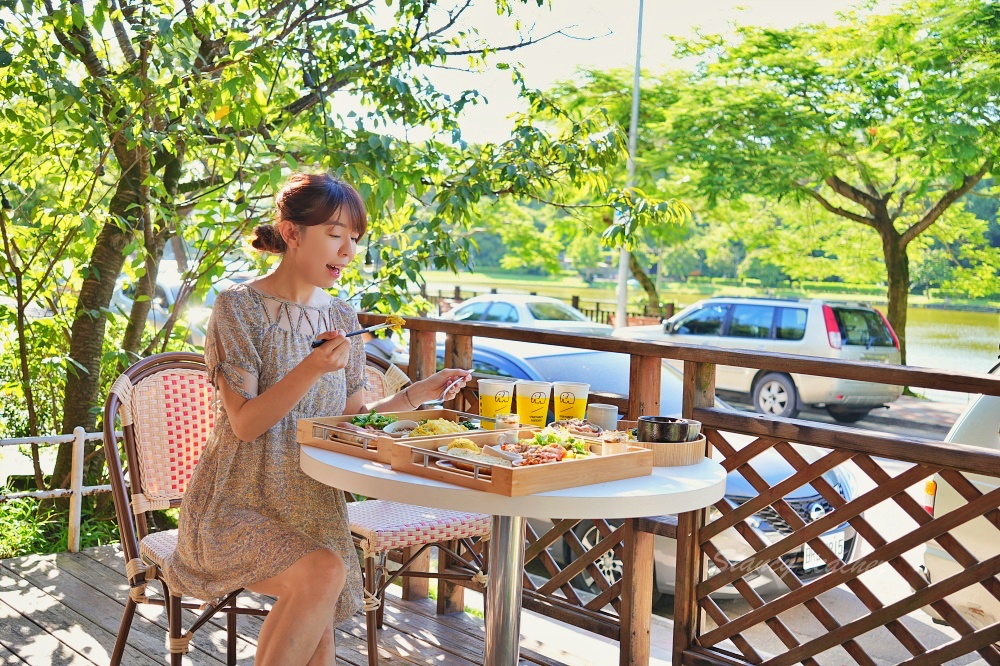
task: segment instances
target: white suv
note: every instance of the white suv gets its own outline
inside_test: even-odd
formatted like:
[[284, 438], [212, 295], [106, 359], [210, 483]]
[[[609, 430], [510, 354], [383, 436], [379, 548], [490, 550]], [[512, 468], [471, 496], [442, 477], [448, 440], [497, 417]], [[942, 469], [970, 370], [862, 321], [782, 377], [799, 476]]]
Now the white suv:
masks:
[[[630, 327], [616, 330], [614, 336], [764, 352], [774, 352], [846, 360], [900, 364], [898, 339], [885, 317], [877, 310], [865, 304], [824, 302], [820, 300], [791, 300], [752, 298], [720, 297], [699, 301], [658, 326]], [[718, 366], [716, 370], [716, 387], [721, 390], [750, 394], [757, 412], [794, 418], [802, 405], [825, 407], [832, 417], [841, 422], [856, 422], [874, 408], [896, 400], [903, 387], [785, 372], [779, 367], [764, 369]]]

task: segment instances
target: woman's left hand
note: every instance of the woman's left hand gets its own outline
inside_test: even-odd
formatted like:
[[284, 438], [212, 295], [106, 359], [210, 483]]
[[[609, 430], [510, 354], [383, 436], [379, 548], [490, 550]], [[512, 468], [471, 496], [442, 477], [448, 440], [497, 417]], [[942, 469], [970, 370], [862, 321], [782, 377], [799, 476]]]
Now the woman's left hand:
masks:
[[446, 387], [453, 381], [458, 380], [449, 390], [444, 399], [449, 401], [455, 397], [471, 378], [471, 371], [461, 369], [444, 369], [425, 379], [414, 384], [410, 390], [414, 403], [419, 399], [420, 403], [440, 398]]

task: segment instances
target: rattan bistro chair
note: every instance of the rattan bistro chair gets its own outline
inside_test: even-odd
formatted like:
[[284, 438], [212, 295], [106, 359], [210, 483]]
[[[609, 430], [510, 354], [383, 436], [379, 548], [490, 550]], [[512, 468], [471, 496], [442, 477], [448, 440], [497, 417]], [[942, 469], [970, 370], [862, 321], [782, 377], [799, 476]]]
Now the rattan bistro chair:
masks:
[[[267, 610], [237, 607], [236, 598], [242, 590], [234, 590], [220, 599], [194, 603], [171, 593], [162, 576], [161, 566], [177, 546], [177, 530], [149, 533], [145, 512], [178, 507], [213, 426], [212, 388], [201, 354], [172, 352], [152, 356], [135, 363], [116, 380], [104, 405], [104, 445], [130, 590], [111, 660], [112, 666], [120, 664], [137, 605], [141, 603], [166, 606], [168, 622], [168, 646], [172, 666], [180, 666], [193, 634], [219, 612], [227, 614], [227, 664], [236, 665], [236, 620], [238, 614], [266, 615]], [[126, 486], [115, 429], [116, 420], [120, 421], [130, 485]], [[203, 609], [202, 613], [185, 632], [181, 629], [183, 608]], [[162, 598], [147, 596], [147, 584], [158, 580], [163, 592]]]
[[[364, 571], [366, 627], [369, 666], [378, 666], [377, 631], [382, 625], [382, 611], [386, 588], [401, 576], [472, 582], [482, 587], [487, 584], [484, 557], [477, 547], [490, 537], [491, 519], [489, 515], [434, 509], [378, 499], [349, 502], [348, 509], [351, 532], [364, 560]], [[366, 370], [365, 402], [396, 393], [408, 381], [405, 374], [393, 365], [369, 354]], [[433, 546], [447, 554], [448, 570], [431, 573], [412, 569], [423, 553]], [[405, 554], [398, 569], [390, 571], [389, 554], [397, 551]]]

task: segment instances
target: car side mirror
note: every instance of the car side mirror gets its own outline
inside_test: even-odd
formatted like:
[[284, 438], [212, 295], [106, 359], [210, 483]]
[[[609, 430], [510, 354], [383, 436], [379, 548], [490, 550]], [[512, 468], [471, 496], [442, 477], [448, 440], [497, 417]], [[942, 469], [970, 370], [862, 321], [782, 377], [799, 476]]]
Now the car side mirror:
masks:
[[676, 329], [675, 324], [673, 324], [668, 321], [664, 321], [662, 325], [664, 334], [669, 334], [674, 333]]

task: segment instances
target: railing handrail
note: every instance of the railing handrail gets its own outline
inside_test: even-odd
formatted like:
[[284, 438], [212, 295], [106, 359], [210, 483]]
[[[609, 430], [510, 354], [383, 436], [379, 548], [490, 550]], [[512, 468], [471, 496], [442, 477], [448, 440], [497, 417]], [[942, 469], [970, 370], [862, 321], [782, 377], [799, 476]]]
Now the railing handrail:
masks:
[[78, 426], [74, 430], [73, 434], [49, 436], [29, 437], [0, 439], [0, 447], [31, 444], [48, 445], [72, 442], [72, 463], [70, 489], [61, 489], [27, 491], [0, 495], [0, 503], [25, 498], [33, 498], [39, 500], [69, 497], [70, 503], [68, 521], [68, 532], [67, 547], [70, 552], [80, 552], [80, 532], [82, 508], [82, 496], [111, 491], [111, 485], [87, 486], [83, 484], [84, 442], [103, 440], [103, 432], [85, 432], [83, 428]]
[[946, 443], [877, 432], [861, 432], [848, 426], [829, 424], [811, 426], [779, 417], [733, 411], [715, 408], [696, 408], [692, 414], [705, 425], [721, 430], [729, 430], [791, 442], [809, 442], [810, 446], [827, 447], [934, 467], [942, 467], [994, 477], [1000, 476], [1000, 451], [957, 443]]
[[[408, 317], [405, 326], [412, 331], [441, 332], [448, 334], [518, 341], [524, 341], [526, 332], [530, 332], [532, 343], [568, 346], [592, 350], [704, 363], [762, 369], [780, 368], [784, 372], [797, 373], [878, 383], [1000, 396], [1000, 376], [983, 373], [971, 373], [906, 366], [893, 366], [880, 363], [837, 360], [772, 352], [754, 352], [658, 341], [643, 341], [531, 329], [506, 327], [500, 324], [453, 322], [448, 320]], [[364, 326], [384, 321], [384, 315], [360, 314], [359, 318]]]

